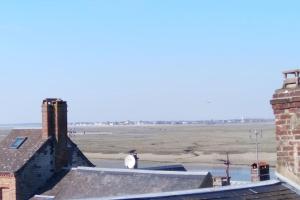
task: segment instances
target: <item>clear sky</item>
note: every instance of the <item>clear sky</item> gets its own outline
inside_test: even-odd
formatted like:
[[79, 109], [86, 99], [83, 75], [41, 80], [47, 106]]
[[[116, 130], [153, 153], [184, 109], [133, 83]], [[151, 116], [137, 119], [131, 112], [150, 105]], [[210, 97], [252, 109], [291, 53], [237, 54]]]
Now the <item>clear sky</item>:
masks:
[[274, 117], [269, 102], [274, 90], [282, 86], [282, 71], [299, 67], [300, 55], [300, 1], [252, 0], [245, 1], [217, 0], [147, 0], [134, 0], [78, 1], [45, 0], [41, 1], [1, 1], [0, 6], [0, 62], [1, 108], [0, 123], [41, 122], [41, 99], [48, 97], [60, 97], [69, 102], [69, 121], [142, 120], [186, 120], [255, 117], [269, 118]]

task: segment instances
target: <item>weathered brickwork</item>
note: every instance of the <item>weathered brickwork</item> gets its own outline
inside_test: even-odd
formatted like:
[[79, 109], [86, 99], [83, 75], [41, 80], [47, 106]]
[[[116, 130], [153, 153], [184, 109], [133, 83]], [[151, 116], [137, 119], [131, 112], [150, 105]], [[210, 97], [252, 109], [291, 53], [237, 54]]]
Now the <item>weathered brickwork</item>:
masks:
[[43, 138], [53, 137], [55, 140], [55, 170], [58, 171], [64, 166], [68, 164], [68, 157], [69, 157], [67, 149], [67, 133], [68, 129], [67, 124], [67, 103], [60, 99], [45, 99], [42, 104], [42, 110]]
[[2, 199], [5, 200], [15, 200], [16, 198], [16, 180], [13, 174], [9, 173], [0, 173], [0, 191], [2, 194]]
[[298, 87], [290, 88], [285, 88], [277, 90], [273, 96], [273, 98], [271, 101], [272, 106], [275, 116], [276, 133], [277, 147], [277, 164], [276, 168], [277, 172], [290, 179], [300, 184], [300, 88]]

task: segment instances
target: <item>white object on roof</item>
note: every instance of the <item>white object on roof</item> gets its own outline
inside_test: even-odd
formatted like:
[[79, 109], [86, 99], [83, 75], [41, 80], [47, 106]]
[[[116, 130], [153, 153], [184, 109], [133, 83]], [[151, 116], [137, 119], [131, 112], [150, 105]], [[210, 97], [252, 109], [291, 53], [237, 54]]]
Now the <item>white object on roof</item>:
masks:
[[137, 161], [136, 160], [134, 156], [135, 155], [129, 155], [125, 157], [125, 162], [124, 160], [125, 167], [130, 169], [134, 169]]

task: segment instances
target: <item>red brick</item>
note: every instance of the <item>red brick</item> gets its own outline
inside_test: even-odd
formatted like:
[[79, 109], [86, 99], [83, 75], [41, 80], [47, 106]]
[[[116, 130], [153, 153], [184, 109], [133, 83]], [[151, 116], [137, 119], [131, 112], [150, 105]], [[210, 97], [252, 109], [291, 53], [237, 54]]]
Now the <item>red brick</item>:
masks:
[[278, 109], [274, 110], [274, 112], [275, 116], [276, 114], [280, 114], [284, 113], [284, 110], [283, 109], [279, 110], [281, 109]]
[[289, 141], [289, 145], [293, 145], [297, 142], [294, 141]]
[[300, 96], [300, 91], [294, 91], [294, 96]]
[[277, 125], [281, 125], [286, 124], [286, 120], [276, 120], [275, 124]]
[[286, 131], [277, 131], [277, 133], [275, 134], [280, 135], [288, 135], [288, 132]]
[[282, 129], [288, 131], [290, 129], [290, 125], [288, 124], [284, 124], [286, 125], [282, 125]]
[[300, 107], [300, 102], [295, 102], [293, 103], [292, 103], [291, 107], [296, 107], [296, 108]]
[[277, 156], [288, 156], [288, 152], [277, 152]]
[[[277, 164], [283, 167], [287, 164], [289, 167], [300, 166], [300, 163], [294, 159], [294, 155], [300, 156], [300, 129], [292, 129], [291, 122], [291, 117], [296, 114], [300, 120], [300, 91], [299, 87], [294, 89], [282, 89], [278, 90], [273, 94], [273, 98], [270, 102], [272, 106], [275, 117], [276, 134], [277, 146]], [[299, 168], [299, 174], [298, 176], [300, 181], [300, 167]], [[297, 149], [295, 149], [295, 145], [297, 145]]]
[[298, 140], [300, 139], [300, 135], [295, 135], [295, 139]]
[[300, 136], [300, 130], [293, 130], [292, 133], [294, 135], [298, 135], [299, 134]]
[[282, 151], [283, 150], [281, 146], [277, 146], [276, 150], [277, 148], [277, 151]]
[[300, 97], [293, 97], [292, 96], [291, 101], [295, 102], [299, 102], [300, 101]]
[[293, 149], [293, 146], [284, 146], [283, 149], [283, 151], [293, 151], [294, 147]]
[[278, 94], [277, 95], [278, 99], [279, 98], [291, 96], [290, 95], [289, 93], [280, 93]]
[[281, 141], [285, 141], [294, 139], [294, 137], [290, 135], [282, 135], [284, 136], [279, 136], [281, 137]]
[[291, 113], [296, 113], [300, 110], [297, 108], [290, 108], [289, 111]]
[[290, 114], [283, 114], [278, 117], [282, 120], [290, 119], [291, 118]]

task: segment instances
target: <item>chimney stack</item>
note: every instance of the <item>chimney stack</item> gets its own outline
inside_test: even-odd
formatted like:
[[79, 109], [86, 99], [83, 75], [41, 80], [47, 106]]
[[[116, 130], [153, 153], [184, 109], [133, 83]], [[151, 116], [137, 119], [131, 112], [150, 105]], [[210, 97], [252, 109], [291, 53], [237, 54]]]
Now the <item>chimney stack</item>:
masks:
[[47, 139], [51, 137], [55, 140], [55, 164], [57, 171], [62, 167], [67, 164], [68, 159], [67, 150], [67, 133], [68, 129], [67, 116], [67, 103], [61, 99], [53, 98], [48, 98], [43, 100], [42, 107], [42, 135], [43, 139]]
[[277, 159], [276, 172], [280, 175], [285, 177], [291, 180], [300, 185], [300, 91], [299, 78], [300, 70], [292, 70], [283, 72], [284, 76], [284, 80], [282, 88], [275, 91], [271, 103], [275, 116], [276, 133], [277, 147]]

